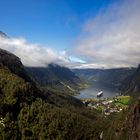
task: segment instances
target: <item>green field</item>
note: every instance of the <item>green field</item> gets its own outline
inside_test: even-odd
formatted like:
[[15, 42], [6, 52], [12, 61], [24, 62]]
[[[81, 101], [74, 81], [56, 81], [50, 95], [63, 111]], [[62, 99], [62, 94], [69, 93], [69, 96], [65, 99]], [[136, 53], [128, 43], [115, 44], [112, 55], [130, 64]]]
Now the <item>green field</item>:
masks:
[[130, 101], [131, 97], [130, 99], [130, 96], [117, 96], [115, 99], [116, 104], [117, 103], [120, 103], [124, 105], [128, 105]]

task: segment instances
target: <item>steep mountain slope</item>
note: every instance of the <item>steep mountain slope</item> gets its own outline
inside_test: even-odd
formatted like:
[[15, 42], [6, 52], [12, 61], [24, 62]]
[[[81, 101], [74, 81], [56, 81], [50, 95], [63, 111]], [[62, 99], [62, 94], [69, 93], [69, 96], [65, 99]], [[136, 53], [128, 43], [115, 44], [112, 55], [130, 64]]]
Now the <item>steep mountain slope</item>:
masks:
[[84, 85], [83, 81], [77, 76], [69, 69], [65, 67], [60, 66], [56, 64], [49, 64], [48, 67], [44, 68], [30, 67], [26, 67], [26, 70], [29, 74], [34, 80], [35, 81], [40, 84], [40, 86], [53, 88], [57, 90], [61, 89], [62, 90], [67, 91], [72, 94], [74, 94], [78, 89], [83, 87]]
[[[65, 95], [58, 92], [52, 92], [44, 90], [40, 90], [29, 77], [26, 72], [22, 64], [19, 59], [14, 55], [4, 50], [0, 50], [0, 114], [0, 139], [4, 140], [7, 139], [13, 140], [16, 139], [20, 140], [33, 139], [40, 139], [47, 140], [49, 139], [54, 140], [58, 139], [59, 140], [79, 140], [98, 140], [100, 135], [103, 131], [103, 138], [106, 140], [134, 140], [139, 138], [139, 103], [135, 103], [131, 110], [125, 110], [117, 114], [113, 114], [109, 116], [103, 116], [101, 112], [97, 112], [96, 110], [87, 108], [78, 100], [66, 94]], [[140, 70], [136, 70], [135, 74], [133, 75], [132, 82], [139, 86], [139, 79], [137, 79]], [[137, 96], [140, 94], [138, 92]]]
[[129, 126], [131, 131], [130, 132], [129, 139], [132, 140], [139, 140], [140, 138], [140, 99], [139, 102], [134, 105], [131, 110], [131, 114], [130, 121], [129, 120], [130, 125]]
[[123, 83], [122, 88], [123, 90], [126, 94], [130, 94], [132, 98], [131, 104], [130, 108], [131, 108], [130, 112], [127, 117], [129, 118], [128, 126], [129, 128], [129, 139], [132, 140], [139, 140], [140, 138], [140, 65], [139, 63], [138, 67], [132, 76], [127, 77]]
[[[123, 81], [123, 85], [122, 85], [124, 93], [131, 95], [131, 101], [128, 110], [124, 111], [118, 115], [114, 116], [114, 117], [110, 123], [109, 127], [111, 127], [107, 130], [107, 134], [109, 134], [109, 138], [108, 136], [104, 139], [108, 139], [110, 138], [114, 140], [139, 140], [140, 138], [140, 64], [136, 70], [135, 70], [133, 74], [129, 76]], [[116, 121], [115, 119], [116, 117]]]
[[24, 67], [21, 62], [19, 58], [12, 54], [7, 51], [0, 49], [0, 66], [3, 67], [7, 68], [13, 73], [19, 76], [20, 77], [24, 78], [26, 81], [31, 82], [31, 80], [27, 74], [26, 73], [24, 69]]
[[[96, 120], [100, 118], [97, 112], [93, 110], [92, 111], [87, 109], [79, 102], [79, 106], [74, 104], [66, 97], [64, 98], [60, 96], [57, 99], [57, 93], [50, 101], [49, 95], [54, 93], [43, 93], [34, 85], [27, 80], [26, 81], [26, 76], [28, 77], [25, 71], [23, 66], [17, 57], [4, 50], [0, 50], [1, 54], [0, 69], [0, 124], [0, 139], [4, 140], [7, 139], [37, 139], [50, 139], [54, 140], [58, 139], [63, 140], [67, 139], [69, 140], [86, 139], [90, 140], [91, 139], [95, 139], [99, 136], [99, 132], [96, 130], [94, 118]], [[23, 72], [26, 75], [24, 80]], [[13, 67], [11, 64], [14, 64], [14, 69]], [[3, 61], [7, 59], [7, 62]], [[75, 99], [75, 101], [79, 101]]]
[[122, 85], [122, 89], [126, 92], [139, 92], [140, 90], [140, 65], [139, 63], [138, 67], [133, 74], [134, 75], [129, 76], [123, 81]]

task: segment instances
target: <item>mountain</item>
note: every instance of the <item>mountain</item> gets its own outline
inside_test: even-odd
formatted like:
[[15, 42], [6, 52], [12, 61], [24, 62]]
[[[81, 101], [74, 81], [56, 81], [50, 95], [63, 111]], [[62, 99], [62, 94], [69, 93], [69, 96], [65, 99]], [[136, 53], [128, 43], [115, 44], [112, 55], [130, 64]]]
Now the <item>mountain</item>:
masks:
[[129, 135], [129, 139], [132, 140], [139, 140], [140, 138], [140, 132], [139, 134], [140, 130], [140, 64], [139, 64], [137, 69], [135, 71], [133, 75], [126, 78], [124, 82], [123, 83], [122, 88], [125, 93], [131, 95], [132, 101], [131, 100], [131, 105], [130, 107], [131, 109], [127, 117], [129, 121], [128, 124], [129, 130], [130, 128]]
[[122, 89], [126, 92], [140, 92], [140, 65], [139, 63], [138, 67], [133, 74], [134, 75], [129, 76], [123, 81], [122, 85]]
[[[140, 94], [140, 64], [138, 69], [133, 68], [113, 69], [75, 69], [71, 71], [70, 69], [54, 64], [49, 64], [47, 68], [34, 68], [24, 67], [21, 62], [19, 58], [13, 54], [5, 50], [0, 49], [0, 140], [8, 140], [6, 139], [14, 140], [16, 139], [21, 140], [31, 139], [56, 140], [79, 140], [98, 140], [103, 131], [103, 138], [106, 140], [112, 139], [115, 140], [135, 140], [140, 138], [140, 133], [139, 135], [140, 127], [140, 122], [139, 118], [140, 114], [140, 104], [138, 98]], [[110, 87], [118, 88], [122, 87], [123, 91], [128, 91], [133, 98], [136, 92], [136, 96], [128, 109], [121, 112], [117, 114], [113, 114], [109, 116], [105, 116], [99, 111], [87, 107], [79, 100], [71, 96], [80, 89], [78, 88], [84, 86], [84, 82], [80, 79], [81, 77], [89, 81], [94, 84], [101, 84]], [[4, 32], [0, 31], [0, 37], [4, 38], [8, 37]]]
[[26, 71], [19, 58], [12, 54], [4, 50], [0, 49], [0, 107], [0, 139], [4, 140], [9, 139], [13, 140], [16, 139], [50, 139], [54, 140], [58, 139], [62, 140], [66, 139], [70, 140], [77, 139], [97, 139], [100, 133], [100, 129], [97, 129], [97, 125], [96, 120], [100, 120], [102, 116], [100, 116], [98, 112], [94, 110], [90, 110], [83, 105], [80, 101], [66, 94], [65, 96], [59, 93], [59, 94], [51, 92], [47, 92], [40, 89], [35, 85], [29, 77]]
[[24, 78], [26, 81], [31, 82], [31, 80], [29, 76], [27, 74], [24, 69], [24, 67], [21, 62], [19, 58], [9, 52], [5, 50], [0, 49], [0, 66], [3, 67], [7, 68], [13, 73], [19, 76], [20, 77]]
[[97, 84], [107, 87], [115, 88], [120, 89], [121, 86], [123, 81], [128, 77], [132, 75], [133, 75], [134, 71], [135, 73], [136, 68], [115, 68], [117, 69], [113, 68], [115, 69], [74, 69], [73, 72], [75, 72], [78, 76], [83, 77], [83, 78], [88, 80], [93, 84]]
[[[79, 140], [77, 139], [86, 140], [98, 140], [103, 131], [103, 138], [106, 140], [110, 139], [117, 140], [132, 140], [139, 139], [139, 132], [140, 128], [139, 121], [139, 108], [140, 106], [135, 99], [134, 105], [129, 106], [131, 107], [119, 113], [108, 116], [104, 116], [101, 112], [84, 106], [81, 101], [78, 100], [67, 94], [62, 94], [60, 89], [52, 92], [52, 90], [40, 89], [32, 80], [29, 76], [24, 67], [18, 57], [4, 50], [0, 49], [0, 114], [0, 139], [4, 140], [9, 139], [13, 140], [16, 139], [40, 139], [47, 140], [49, 139], [54, 140], [58, 139], [59, 140]], [[49, 72], [57, 70], [56, 72], [57, 76], [52, 77], [52, 79], [58, 77], [62, 80], [66, 79], [69, 70], [56, 65], [50, 65]], [[139, 67], [133, 74], [133, 75], [130, 81], [139, 87]], [[66, 71], [65, 78], [61, 78], [62, 73], [65, 73]], [[63, 69], [63, 71], [57, 73], [58, 69]], [[73, 73], [69, 74], [77, 79]], [[71, 81], [75, 82], [72, 77]], [[51, 78], [50, 72], [49, 76], [50, 80]], [[39, 75], [40, 72], [36, 71]], [[45, 71], [46, 74], [46, 68]], [[64, 91], [67, 92], [67, 90]]]
[[56, 64], [49, 64], [48, 66], [44, 68], [36, 67], [26, 67], [26, 70], [31, 77], [37, 83], [41, 86], [51, 88], [58, 90], [60, 89], [65, 91], [66, 90], [71, 94], [73, 94], [78, 91], [78, 89], [83, 87], [84, 86], [84, 82], [69, 69], [65, 67], [60, 66]]

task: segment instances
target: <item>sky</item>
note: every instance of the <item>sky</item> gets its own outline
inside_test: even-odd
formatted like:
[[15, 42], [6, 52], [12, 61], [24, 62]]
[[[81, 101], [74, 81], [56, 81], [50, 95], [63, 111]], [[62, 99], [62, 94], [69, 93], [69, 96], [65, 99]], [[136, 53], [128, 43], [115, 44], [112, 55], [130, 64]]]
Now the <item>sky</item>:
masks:
[[0, 30], [6, 33], [10, 37], [8, 38], [0, 37], [0, 48], [5, 49], [15, 54], [20, 57], [23, 64], [27, 66], [37, 66], [44, 67], [51, 63], [55, 63], [66, 66], [72, 68], [105, 68], [128, 67], [136, 67], [140, 61], [140, 1], [138, 0], [11, 0], [1, 0], [0, 3]]

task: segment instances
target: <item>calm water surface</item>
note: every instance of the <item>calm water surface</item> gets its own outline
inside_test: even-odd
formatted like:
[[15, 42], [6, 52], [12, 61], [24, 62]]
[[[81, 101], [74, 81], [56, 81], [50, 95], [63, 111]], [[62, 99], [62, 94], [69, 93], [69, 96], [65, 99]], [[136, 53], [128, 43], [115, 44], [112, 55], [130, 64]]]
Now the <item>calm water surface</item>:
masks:
[[97, 93], [101, 91], [103, 91], [103, 97], [102, 98], [112, 97], [118, 95], [118, 91], [117, 91], [114, 89], [104, 87], [97, 85], [99, 86], [95, 85], [97, 86], [92, 86], [86, 89], [82, 90], [78, 93], [81, 93], [75, 96], [75, 97], [80, 99], [83, 98], [96, 98], [97, 97]]

